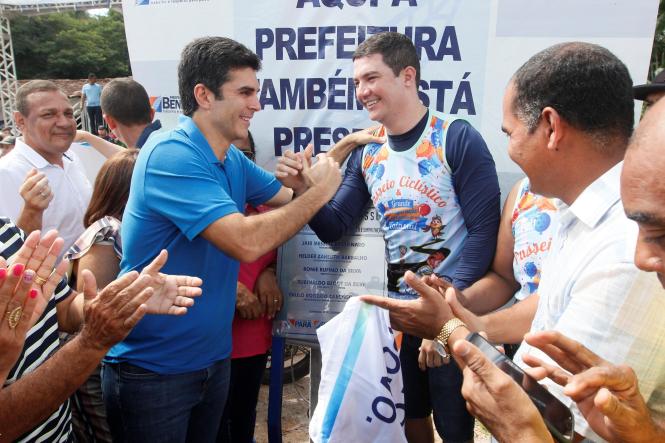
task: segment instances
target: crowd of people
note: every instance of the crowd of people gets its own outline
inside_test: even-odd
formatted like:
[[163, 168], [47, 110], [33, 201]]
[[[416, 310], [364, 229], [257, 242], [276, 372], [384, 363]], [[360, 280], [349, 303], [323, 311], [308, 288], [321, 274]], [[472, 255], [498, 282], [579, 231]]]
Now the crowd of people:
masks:
[[[274, 175], [254, 164], [256, 148], [248, 126], [261, 107], [258, 97], [260, 58], [242, 44], [224, 37], [197, 38], [184, 48], [177, 71], [182, 115], [176, 128], [162, 132], [144, 88], [133, 79], [112, 80], [102, 89], [91, 74], [82, 97], [96, 134], [76, 130], [72, 106], [53, 82], [29, 81], [17, 93], [14, 149], [0, 158], [0, 439], [24, 441], [253, 441], [258, 394], [271, 337], [271, 321], [283, 303], [275, 271], [276, 248], [308, 224], [325, 243], [335, 241], [355, 227], [369, 203], [377, 209], [386, 244], [388, 297], [362, 296], [364, 301], [390, 310], [392, 326], [405, 333], [400, 353], [405, 399], [405, 434], [408, 442], [433, 442], [435, 429], [445, 442], [473, 441], [476, 416], [499, 441], [553, 441], [546, 424], [525, 392], [465, 338], [471, 332], [482, 332], [573, 411], [577, 434], [590, 440], [642, 442], [665, 440], [665, 356], [665, 326], [659, 317], [665, 310], [665, 181], [659, 173], [664, 165], [665, 73], [649, 84], [634, 87], [626, 66], [606, 48], [578, 41], [551, 46], [530, 58], [509, 80], [504, 96], [502, 130], [508, 137], [508, 154], [527, 176], [514, 185], [501, 211], [497, 169], [482, 135], [466, 121], [425, 107], [419, 99], [420, 65], [414, 45], [404, 35], [385, 31], [360, 43], [353, 56], [356, 96], [379, 126], [347, 135], [328, 152], [312, 158], [312, 147], [279, 158]], [[107, 158], [93, 185], [87, 181], [80, 158], [69, 148], [74, 141], [86, 142]], [[633, 135], [635, 98], [650, 107]], [[106, 127], [127, 147], [113, 144]]]

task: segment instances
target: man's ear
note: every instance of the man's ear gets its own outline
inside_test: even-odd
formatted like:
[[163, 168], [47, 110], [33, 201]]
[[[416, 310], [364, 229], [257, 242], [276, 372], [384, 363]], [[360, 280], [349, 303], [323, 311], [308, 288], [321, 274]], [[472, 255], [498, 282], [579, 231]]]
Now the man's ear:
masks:
[[558, 150], [561, 145], [561, 141], [564, 135], [565, 127], [563, 120], [558, 112], [553, 107], [545, 107], [541, 113], [541, 120], [545, 127], [544, 127], [548, 141], [547, 145], [547, 149], [554, 150]]
[[415, 86], [417, 90], [418, 85], [416, 83], [416, 70], [415, 68], [411, 66], [407, 66], [407, 67], [403, 69], [401, 74], [403, 77], [405, 86], [408, 86], [415, 85]]
[[199, 83], [194, 86], [194, 96], [198, 104], [199, 108], [206, 110], [210, 109], [212, 103], [215, 99], [214, 93], [204, 85]]
[[106, 114], [103, 114], [103, 118], [106, 122], [109, 129], [113, 130], [117, 127], [117, 123], [115, 119], [112, 117]]
[[24, 127], [25, 121], [25, 117], [18, 111], [14, 111], [13, 116], [14, 121], [17, 128], [22, 132]]
[[155, 113], [155, 109], [151, 107], [150, 110], [150, 121], [152, 122], [154, 119]]

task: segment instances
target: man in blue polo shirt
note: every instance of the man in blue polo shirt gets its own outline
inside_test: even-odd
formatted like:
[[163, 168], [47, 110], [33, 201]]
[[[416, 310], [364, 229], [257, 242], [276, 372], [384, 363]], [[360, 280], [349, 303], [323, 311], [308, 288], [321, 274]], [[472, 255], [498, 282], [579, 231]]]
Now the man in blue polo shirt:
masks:
[[[256, 73], [260, 68], [260, 59], [243, 45], [227, 38], [207, 37], [195, 40], [185, 47], [178, 70], [179, 87], [183, 116], [178, 127], [169, 132], [152, 136], [141, 150], [134, 170], [129, 199], [122, 219], [123, 253], [121, 273], [142, 269], [161, 248], [168, 249], [170, 260], [165, 273], [186, 272], [203, 279], [203, 293], [186, 321], [165, 321], [155, 316], [145, 317], [127, 338], [108, 353], [103, 371], [103, 390], [112, 434], [117, 441], [204, 442], [215, 440], [227, 395], [230, 363], [231, 335], [239, 260], [250, 262], [278, 246], [296, 233], [333, 194], [341, 181], [339, 164], [320, 153], [317, 163], [305, 172], [314, 186], [293, 200], [292, 190], [283, 187], [273, 176], [252, 163], [230, 141], [247, 137], [250, 119], [260, 108]], [[265, 203], [282, 208], [246, 218], [243, 211], [246, 201], [255, 206]]]

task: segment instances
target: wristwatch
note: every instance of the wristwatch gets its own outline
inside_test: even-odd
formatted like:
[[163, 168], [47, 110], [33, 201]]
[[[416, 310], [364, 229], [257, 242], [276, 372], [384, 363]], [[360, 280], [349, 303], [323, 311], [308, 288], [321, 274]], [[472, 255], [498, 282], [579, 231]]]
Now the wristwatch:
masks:
[[448, 341], [453, 331], [459, 327], [466, 327], [466, 325], [463, 321], [458, 318], [452, 318], [445, 323], [437, 336], [433, 341], [436, 351], [444, 358], [450, 357], [450, 352], [448, 346]]

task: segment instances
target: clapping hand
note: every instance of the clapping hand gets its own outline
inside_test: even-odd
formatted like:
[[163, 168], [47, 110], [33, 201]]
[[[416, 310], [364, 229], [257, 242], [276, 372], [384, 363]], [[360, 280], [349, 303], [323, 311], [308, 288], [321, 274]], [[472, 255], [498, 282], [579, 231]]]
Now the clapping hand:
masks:
[[202, 292], [201, 286], [203, 281], [197, 277], [181, 275], [172, 275], [164, 274], [159, 272], [166, 263], [168, 258], [168, 254], [166, 250], [162, 250], [158, 256], [148, 265], [142, 270], [141, 275], [146, 275], [152, 278], [150, 285], [154, 291], [150, 298], [146, 301], [147, 313], [156, 314], [183, 315], [187, 313], [187, 308], [194, 305], [194, 297], [200, 296]]

